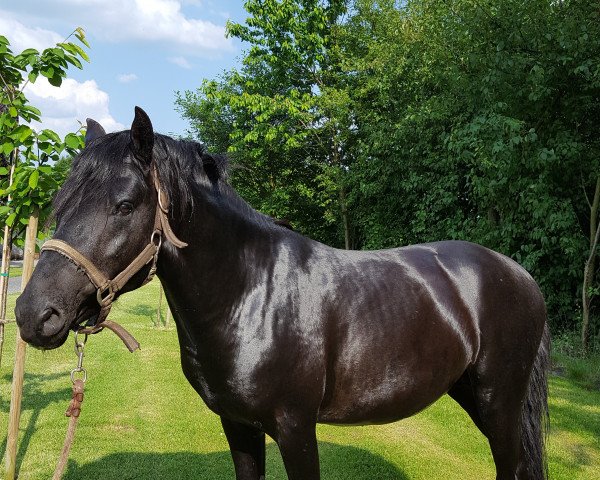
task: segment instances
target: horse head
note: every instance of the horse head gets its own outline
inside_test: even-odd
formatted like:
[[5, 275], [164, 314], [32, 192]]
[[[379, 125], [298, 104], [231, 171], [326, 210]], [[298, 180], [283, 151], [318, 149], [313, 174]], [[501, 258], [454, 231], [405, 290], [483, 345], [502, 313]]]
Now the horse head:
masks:
[[[106, 288], [101, 292], [90, 274], [95, 267], [99, 278], [114, 279], [130, 265], [151, 241], [156, 226], [158, 195], [153, 181], [152, 164], [155, 137], [150, 119], [142, 109], [136, 107], [134, 120], [130, 131], [109, 134], [95, 121], [88, 119], [84, 150], [74, 159], [70, 174], [55, 200], [56, 229], [53, 242], [68, 246], [64, 252], [43, 248], [39, 261], [27, 286], [17, 301], [15, 312], [21, 336], [27, 342], [39, 348], [48, 349], [56, 348], [64, 343], [70, 330], [78, 328], [83, 322], [94, 323], [98, 318], [107, 294], [111, 301], [122, 292], [138, 288], [147, 277], [152, 266], [150, 262], [131, 274], [119, 291]], [[86, 263], [80, 257], [87, 260], [92, 266], [86, 268]]]

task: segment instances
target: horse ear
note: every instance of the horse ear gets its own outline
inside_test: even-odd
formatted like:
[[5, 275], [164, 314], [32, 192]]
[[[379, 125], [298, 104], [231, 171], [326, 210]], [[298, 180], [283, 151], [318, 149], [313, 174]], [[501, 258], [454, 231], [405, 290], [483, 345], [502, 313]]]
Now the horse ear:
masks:
[[95, 139], [105, 135], [106, 133], [103, 127], [97, 122], [90, 118], [86, 118], [86, 125], [85, 146], [89, 145]]
[[220, 173], [219, 168], [217, 162], [215, 158], [212, 154], [206, 152], [202, 152], [201, 157], [202, 162], [204, 170], [207, 176], [212, 183], [216, 183], [220, 177]]
[[152, 160], [152, 153], [154, 142], [154, 134], [151, 122], [146, 112], [139, 107], [135, 106], [135, 116], [131, 128], [130, 134], [132, 145], [132, 151], [137, 158], [148, 163]]

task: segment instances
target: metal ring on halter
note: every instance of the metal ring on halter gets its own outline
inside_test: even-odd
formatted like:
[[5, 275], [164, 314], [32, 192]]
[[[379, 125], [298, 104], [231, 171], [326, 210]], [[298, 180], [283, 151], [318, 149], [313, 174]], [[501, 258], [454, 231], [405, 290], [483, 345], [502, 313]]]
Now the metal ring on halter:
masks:
[[76, 331], [74, 335], [75, 344], [74, 348], [75, 352], [78, 357], [77, 367], [71, 371], [70, 376], [73, 383], [75, 383], [75, 373], [82, 373], [82, 377], [81, 380], [85, 383], [87, 379], [87, 371], [83, 368], [84, 348], [87, 341], [88, 335], [86, 334], [84, 338], [83, 342], [78, 341], [78, 332]]
[[158, 203], [161, 210], [165, 213], [169, 212], [167, 207], [166, 209], [162, 202], [162, 188], [159, 187], [157, 191], [158, 195]]
[[[156, 228], [151, 235], [150, 242], [154, 244], [157, 248], [157, 251], [160, 250], [162, 243], [162, 232]], [[158, 238], [158, 243], [155, 242], [156, 238]]]

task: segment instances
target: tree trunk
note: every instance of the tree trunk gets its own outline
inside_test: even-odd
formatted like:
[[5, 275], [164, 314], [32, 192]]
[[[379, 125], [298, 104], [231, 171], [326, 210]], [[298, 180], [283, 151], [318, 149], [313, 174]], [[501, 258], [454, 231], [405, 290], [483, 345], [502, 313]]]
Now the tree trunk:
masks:
[[[12, 228], [5, 224], [4, 233], [4, 238], [2, 254], [2, 263], [0, 275], [0, 366], [1, 364], [5, 333], [6, 311], [8, 288], [10, 268], [10, 264], [12, 247]], [[10, 169], [9, 186], [12, 186], [16, 160], [19, 151], [15, 151], [10, 159], [11, 165]], [[10, 202], [11, 197], [9, 194], [8, 198], [8, 202]]]
[[590, 294], [590, 290], [593, 285], [595, 273], [596, 261], [596, 250], [599, 242], [600, 232], [600, 228], [598, 228], [598, 217], [600, 202], [600, 175], [597, 179], [595, 191], [590, 212], [590, 245], [589, 256], [585, 264], [583, 277], [582, 294], [582, 318], [581, 335], [582, 347], [585, 353], [588, 350], [589, 336], [590, 307], [592, 298]]
[[344, 231], [344, 235], [345, 249], [348, 250], [351, 248], [350, 237], [350, 232], [348, 210], [346, 200], [346, 196], [345, 187], [341, 184], [339, 193], [340, 201], [340, 205], [342, 222]]
[[349, 217], [347, 205], [346, 194], [343, 178], [343, 172], [341, 162], [341, 154], [335, 133], [334, 134], [331, 151], [332, 164], [337, 170], [337, 179], [339, 191], [339, 203], [340, 213], [344, 234], [344, 241], [345, 249], [349, 250], [351, 247]]
[[162, 283], [158, 279], [159, 285], [159, 294], [157, 310], [157, 314], [156, 327], [160, 327], [162, 323], [162, 302], [163, 290]]

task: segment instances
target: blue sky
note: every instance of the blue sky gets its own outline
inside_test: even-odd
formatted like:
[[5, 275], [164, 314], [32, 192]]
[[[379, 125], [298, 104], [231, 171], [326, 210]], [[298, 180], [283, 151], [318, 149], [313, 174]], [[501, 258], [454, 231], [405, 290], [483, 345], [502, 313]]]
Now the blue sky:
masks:
[[78, 128], [78, 121], [84, 122], [88, 116], [103, 124], [108, 132], [129, 128], [135, 105], [145, 108], [158, 132], [179, 135], [186, 133], [187, 124], [174, 109], [175, 91], [194, 90], [206, 78], [216, 78], [225, 70], [237, 66], [242, 53], [242, 47], [236, 39], [228, 39], [224, 36], [226, 19], [242, 22], [247, 16], [241, 1], [227, 0], [0, 0], [0, 33], [8, 38], [15, 54], [28, 47], [42, 49], [62, 40], [78, 26], [83, 27], [92, 49], [88, 51], [90, 61], [81, 72], [74, 68], [69, 71], [69, 78], [60, 89], [53, 88], [42, 77], [27, 90], [27, 96], [33, 104], [42, 110], [44, 127], [52, 128], [62, 135]]

